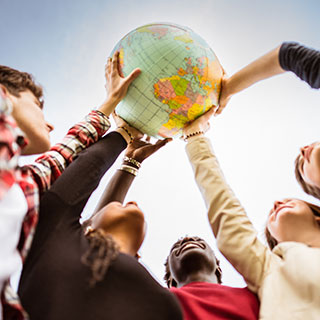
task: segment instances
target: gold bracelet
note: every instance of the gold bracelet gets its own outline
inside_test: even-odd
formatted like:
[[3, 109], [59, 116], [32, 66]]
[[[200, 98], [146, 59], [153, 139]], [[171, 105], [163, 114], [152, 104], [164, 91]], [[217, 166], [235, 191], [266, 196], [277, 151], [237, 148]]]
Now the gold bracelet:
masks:
[[204, 131], [200, 130], [201, 131], [197, 131], [189, 134], [184, 137], [184, 141], [186, 141], [191, 137], [199, 135], [204, 134]]
[[119, 170], [125, 171], [135, 176], [137, 176], [138, 172], [138, 169], [128, 165], [122, 164]]
[[138, 161], [132, 158], [130, 158], [126, 156], [123, 158], [123, 161], [129, 162], [130, 163], [137, 167], [139, 169], [141, 167], [141, 163]]

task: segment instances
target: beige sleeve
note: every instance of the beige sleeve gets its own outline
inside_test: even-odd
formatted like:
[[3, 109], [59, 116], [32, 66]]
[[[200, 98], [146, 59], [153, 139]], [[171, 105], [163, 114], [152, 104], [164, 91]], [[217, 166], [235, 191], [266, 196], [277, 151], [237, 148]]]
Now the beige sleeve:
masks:
[[186, 151], [193, 169], [196, 181], [206, 204], [210, 224], [217, 241], [218, 248], [226, 258], [245, 279], [249, 288], [253, 291], [257, 292], [264, 278], [265, 272], [272, 254], [270, 250], [259, 241], [257, 237], [257, 233], [247, 216], [244, 209], [226, 182], [209, 140], [203, 137], [200, 137], [188, 143], [186, 147]]

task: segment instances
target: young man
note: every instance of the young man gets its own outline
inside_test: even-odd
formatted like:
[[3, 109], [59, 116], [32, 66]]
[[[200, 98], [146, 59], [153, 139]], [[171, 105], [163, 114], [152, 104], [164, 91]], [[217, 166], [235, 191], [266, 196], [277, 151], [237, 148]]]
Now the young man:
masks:
[[[19, 254], [25, 259], [31, 244], [38, 218], [39, 197], [61, 174], [66, 167], [76, 158], [78, 153], [98, 140], [110, 128], [109, 116], [126, 93], [129, 85], [140, 73], [139, 69], [134, 70], [127, 78], [120, 77], [118, 71], [118, 52], [113, 58], [109, 59], [105, 71], [109, 94], [107, 98], [99, 108], [89, 113], [84, 120], [70, 129], [63, 140], [37, 159], [33, 165], [18, 167], [18, 159], [21, 154], [35, 154], [47, 151], [50, 147], [49, 133], [54, 127], [45, 121], [42, 112], [42, 88], [35, 83], [31, 75], [5, 66], [0, 66], [0, 185], [0, 281], [0, 290], [2, 290], [2, 300], [5, 306], [3, 311], [6, 319], [23, 319], [27, 317], [23, 311], [15, 293], [7, 286], [5, 292], [2, 289], [12, 273], [16, 271], [20, 259]], [[125, 139], [130, 140], [126, 130], [120, 130]]]
[[221, 319], [258, 319], [259, 309], [259, 303], [257, 297], [246, 288], [236, 288], [223, 285], [221, 280], [222, 272], [220, 268], [219, 263], [213, 251], [206, 241], [198, 237], [186, 237], [179, 240], [173, 245], [165, 263], [166, 273], [164, 278], [170, 291], [174, 293], [179, 300], [182, 308], [185, 320], [191, 320], [204, 319], [208, 320]]

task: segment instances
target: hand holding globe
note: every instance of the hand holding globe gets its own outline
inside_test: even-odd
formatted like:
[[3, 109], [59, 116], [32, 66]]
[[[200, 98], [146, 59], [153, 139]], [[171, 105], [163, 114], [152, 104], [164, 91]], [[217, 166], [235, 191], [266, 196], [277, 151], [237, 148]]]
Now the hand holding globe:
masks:
[[205, 41], [191, 30], [187, 28], [171, 24], [151, 24], [135, 29], [119, 41], [113, 52], [119, 51], [120, 69], [124, 76], [128, 76], [135, 68], [140, 68], [142, 73], [131, 85], [126, 96], [117, 107], [116, 111], [125, 121], [145, 134], [158, 138], [176, 137], [181, 136], [183, 127], [207, 111], [213, 106], [217, 106], [220, 92], [223, 71], [217, 58], [214, 53]]

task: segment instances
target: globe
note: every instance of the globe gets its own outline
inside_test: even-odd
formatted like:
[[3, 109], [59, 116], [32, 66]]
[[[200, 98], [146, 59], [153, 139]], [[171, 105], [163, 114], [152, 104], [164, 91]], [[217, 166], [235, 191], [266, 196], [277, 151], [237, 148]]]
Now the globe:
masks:
[[120, 40], [113, 50], [112, 54], [116, 51], [120, 51], [120, 69], [123, 75], [127, 76], [136, 68], [140, 68], [142, 73], [130, 86], [126, 96], [116, 108], [116, 113], [131, 125], [147, 135], [158, 138], [175, 137], [181, 136], [182, 129], [186, 124], [200, 116], [213, 106], [217, 106], [221, 86], [222, 68], [213, 51], [201, 37], [188, 28], [172, 24], [156, 23], [139, 27], [129, 33]]

